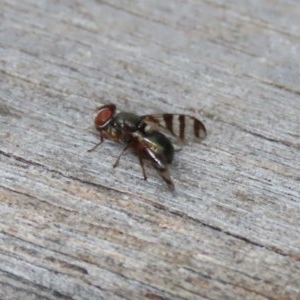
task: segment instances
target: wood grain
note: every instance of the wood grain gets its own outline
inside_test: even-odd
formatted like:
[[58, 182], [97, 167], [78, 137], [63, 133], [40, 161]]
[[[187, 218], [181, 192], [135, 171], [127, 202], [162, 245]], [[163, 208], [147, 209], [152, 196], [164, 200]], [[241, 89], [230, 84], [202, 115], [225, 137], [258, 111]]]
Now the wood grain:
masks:
[[[300, 66], [299, 51], [300, 40], [299, 3], [295, 0], [240, 1], [236, 0], [147, 1], [111, 0], [62, 1], [2, 0], [0, 14], [0, 294], [1, 299], [300, 299]], [[94, 108], [106, 102], [116, 102], [119, 108], [142, 114], [167, 112], [190, 114], [199, 118], [207, 125], [208, 137], [202, 144], [193, 144], [178, 152], [171, 170], [177, 190], [172, 194], [153, 169], [147, 167], [148, 181], [143, 180], [137, 158], [130, 152], [123, 157], [117, 169], [111, 167], [121, 150], [120, 145], [108, 142], [92, 153], [87, 152], [99, 139], [93, 128]]]

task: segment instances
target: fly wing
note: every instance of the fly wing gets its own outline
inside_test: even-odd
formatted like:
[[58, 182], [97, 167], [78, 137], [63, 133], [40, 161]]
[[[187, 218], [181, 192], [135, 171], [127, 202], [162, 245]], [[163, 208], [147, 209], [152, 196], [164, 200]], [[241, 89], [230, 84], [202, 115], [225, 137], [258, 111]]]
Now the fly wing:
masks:
[[149, 125], [150, 125], [152, 129], [160, 131], [168, 136], [177, 144], [181, 147], [184, 143], [192, 141], [201, 142], [206, 136], [206, 129], [204, 125], [201, 121], [196, 118], [189, 115], [179, 114], [157, 114], [155, 115], [146, 115], [142, 116], [143, 121]]

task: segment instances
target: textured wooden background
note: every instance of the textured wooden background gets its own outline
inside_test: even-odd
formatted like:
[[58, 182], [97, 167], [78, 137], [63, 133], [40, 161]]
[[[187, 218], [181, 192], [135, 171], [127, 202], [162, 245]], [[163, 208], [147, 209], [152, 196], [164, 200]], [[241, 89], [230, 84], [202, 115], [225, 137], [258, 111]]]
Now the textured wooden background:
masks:
[[[124, 1], [118, 0], [96, 1], [67, 1], [1, 0], [0, 25], [0, 299], [300, 299], [300, 6], [298, 0], [210, 0]], [[99, 140], [93, 129], [94, 108], [109, 101], [117, 103], [119, 108], [140, 113], [168, 112], [187, 113], [198, 117], [207, 125], [208, 137], [204, 143], [188, 146], [178, 153], [171, 169], [176, 186], [176, 193], [172, 194], [153, 169], [147, 168], [149, 179], [144, 182], [136, 156], [128, 152], [116, 170], [111, 167], [121, 149], [120, 145], [108, 142], [101, 148], [91, 153], [86, 152]]]

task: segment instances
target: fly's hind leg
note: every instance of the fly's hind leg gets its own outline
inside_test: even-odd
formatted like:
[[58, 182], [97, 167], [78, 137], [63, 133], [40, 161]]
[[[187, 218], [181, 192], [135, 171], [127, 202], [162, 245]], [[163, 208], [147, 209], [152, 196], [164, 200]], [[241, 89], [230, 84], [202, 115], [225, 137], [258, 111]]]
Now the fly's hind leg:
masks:
[[171, 191], [172, 189], [172, 192], [175, 188], [174, 184], [169, 171], [166, 161], [165, 157], [160, 155], [159, 156], [150, 150], [148, 149], [146, 152], [153, 166], [157, 171], [162, 178], [167, 184]]
[[172, 189], [172, 192], [175, 188], [174, 184], [169, 171], [168, 167], [165, 164], [164, 168], [161, 168], [161, 166], [158, 166], [154, 163], [152, 163], [152, 164], [156, 170], [157, 170], [159, 174], [167, 184], [171, 191]]

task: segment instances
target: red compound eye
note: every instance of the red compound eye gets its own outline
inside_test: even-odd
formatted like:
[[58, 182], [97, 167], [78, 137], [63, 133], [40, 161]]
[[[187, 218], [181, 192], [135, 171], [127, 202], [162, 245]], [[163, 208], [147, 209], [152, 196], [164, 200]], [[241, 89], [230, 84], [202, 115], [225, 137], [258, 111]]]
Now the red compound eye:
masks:
[[115, 112], [116, 107], [115, 106], [114, 104], [109, 104], [99, 108], [98, 113], [94, 121], [95, 126], [98, 127], [103, 127], [107, 124], [109, 123], [109, 122], [112, 118]]

